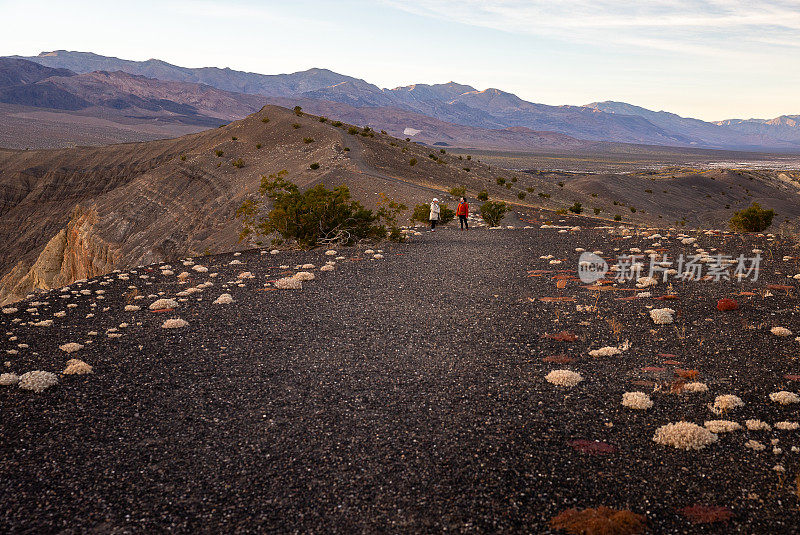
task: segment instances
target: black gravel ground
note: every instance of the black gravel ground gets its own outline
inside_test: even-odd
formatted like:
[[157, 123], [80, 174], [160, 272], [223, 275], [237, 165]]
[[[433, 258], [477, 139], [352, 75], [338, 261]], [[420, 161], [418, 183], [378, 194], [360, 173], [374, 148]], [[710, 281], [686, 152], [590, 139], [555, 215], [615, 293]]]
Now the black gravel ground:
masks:
[[[675, 239], [622, 238], [577, 217], [559, 224], [581, 224], [580, 232], [539, 228], [543, 215], [530, 214], [533, 229], [459, 231], [446, 228], [401, 245], [383, 245], [385, 259], [375, 261], [360, 248], [342, 248], [334, 272], [318, 271], [327, 259], [321, 251], [241, 254], [242, 265], [229, 266], [232, 255], [197, 258], [216, 278], [172, 262], [174, 273], [189, 269], [190, 284], [181, 285], [152, 267], [138, 268], [128, 281], [76, 283], [71, 289], [104, 289], [106, 294], [60, 299], [58, 290], [28, 299], [42, 301], [36, 321], [66, 309], [52, 327], [20, 326], [13, 318], [32, 319], [23, 302], [18, 313], [2, 315], [4, 350], [26, 343], [1, 371], [62, 370], [67, 358], [80, 358], [95, 367], [92, 376], [63, 376], [59, 384], [39, 394], [0, 386], [0, 533], [240, 532], [548, 532], [548, 520], [565, 509], [604, 505], [645, 515], [652, 533], [800, 533], [797, 489], [800, 431], [734, 431], [701, 451], [680, 451], [651, 441], [656, 428], [669, 422], [719, 419], [705, 407], [718, 394], [738, 394], [747, 404], [725, 417], [733, 420], [800, 421], [798, 407], [770, 403], [769, 392], [800, 389], [786, 374], [800, 374], [800, 343], [768, 332], [776, 324], [800, 333], [796, 280], [786, 277], [800, 272], [797, 249], [765, 237], [698, 237], [701, 246], [733, 255], [764, 249], [761, 277], [757, 282], [690, 282], [652, 287], [653, 298], [618, 299], [635, 295], [629, 282], [611, 291], [595, 292], [574, 279], [557, 289], [555, 276], [575, 274], [579, 246], [615, 258], [614, 248], [648, 248], [656, 240], [671, 254], [693, 250]], [[123, 312], [129, 284], [144, 295], [165, 292], [165, 298], [208, 279], [215, 283], [170, 312], [149, 312], [152, 298], [133, 301], [142, 311]], [[316, 278], [299, 291], [265, 289], [262, 285], [284, 271], [277, 266], [314, 262]], [[671, 394], [668, 387], [676, 368], [697, 370], [710, 389], [706, 394]], [[730, 508], [730, 521], [692, 525], [679, 510], [697, 504]], [[543, 376], [560, 367], [581, 372], [586, 380], [570, 390], [550, 385]], [[621, 394], [632, 389], [651, 393], [655, 406], [646, 412], [621, 407]], [[646, 307], [676, 309], [675, 325], [655, 326]], [[589, 350], [630, 340], [630, 349], [615, 357], [588, 357]], [[735, 297], [741, 309], [722, 313], [714, 307], [720, 297]], [[60, 343], [96, 340], [71, 356], [58, 350]], [[577, 440], [601, 441], [609, 446], [588, 453], [572, 445]], [[190, 326], [170, 331], [159, 327], [167, 317], [182, 317]], [[542, 336], [564, 331], [578, 335], [569, 343]], [[211, 304], [223, 291], [233, 294], [234, 305]], [[257, 278], [222, 288], [244, 270]], [[107, 339], [105, 331], [124, 322], [122, 338]], [[562, 354], [576, 361], [554, 365], [541, 359]], [[768, 445], [761, 453], [743, 447], [749, 438]], [[768, 283], [792, 286], [761, 297]], [[553, 266], [539, 256], [550, 254], [565, 262]], [[578, 312], [575, 305], [597, 305], [597, 312]], [[575, 301], [548, 302], [541, 297], [574, 297]], [[654, 298], [670, 293], [678, 298], [662, 302]], [[787, 470], [782, 476], [772, 469], [780, 462]], [[783, 452], [773, 454], [771, 438]], [[622, 326], [615, 335], [610, 319]]]

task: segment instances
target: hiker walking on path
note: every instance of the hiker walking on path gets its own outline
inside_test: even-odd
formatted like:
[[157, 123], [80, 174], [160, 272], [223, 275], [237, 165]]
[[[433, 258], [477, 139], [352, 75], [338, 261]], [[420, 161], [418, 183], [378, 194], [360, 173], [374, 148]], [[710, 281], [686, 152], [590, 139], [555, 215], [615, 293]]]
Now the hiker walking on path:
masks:
[[430, 206], [430, 213], [429, 218], [431, 225], [431, 232], [435, 231], [435, 227], [440, 218], [440, 209], [437, 198], [434, 198]]
[[468, 222], [469, 206], [465, 198], [462, 196], [458, 205], [457, 209], [456, 214], [459, 218], [461, 230], [469, 230], [468, 226]]

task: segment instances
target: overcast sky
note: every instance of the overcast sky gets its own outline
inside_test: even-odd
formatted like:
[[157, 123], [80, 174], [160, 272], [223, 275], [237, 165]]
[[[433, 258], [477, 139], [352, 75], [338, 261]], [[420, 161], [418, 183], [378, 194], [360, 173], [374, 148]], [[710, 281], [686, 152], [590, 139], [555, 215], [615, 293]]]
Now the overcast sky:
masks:
[[719, 0], [574, 0], [482, 1], [478, 0], [260, 1], [80, 1], [1, 0], [0, 55], [33, 55], [55, 49], [79, 50], [137, 60], [157, 58], [182, 66], [217, 66], [269, 74], [323, 67], [364, 79], [382, 87], [455, 81], [482, 89], [493, 87], [514, 93], [529, 101], [550, 104], [583, 104], [600, 100], [616, 100], [707, 120], [800, 114], [800, 0], [769, 1]]

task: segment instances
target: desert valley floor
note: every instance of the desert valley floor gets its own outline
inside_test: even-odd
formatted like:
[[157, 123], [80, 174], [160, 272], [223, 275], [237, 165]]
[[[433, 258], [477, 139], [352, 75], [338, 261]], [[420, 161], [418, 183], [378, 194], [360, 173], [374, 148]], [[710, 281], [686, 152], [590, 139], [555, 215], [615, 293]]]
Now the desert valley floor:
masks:
[[[298, 251], [247, 251], [142, 267], [77, 283], [6, 306], [1, 317], [6, 378], [36, 370], [58, 373], [58, 383], [37, 394], [14, 385], [0, 386], [0, 497], [0, 531], [17, 533], [240, 532], [487, 532], [556, 533], [549, 521], [564, 510], [606, 506], [642, 515], [652, 533], [800, 533], [800, 403], [795, 402], [800, 383], [798, 300], [800, 251], [783, 238], [630, 227], [626, 233], [601, 221], [531, 211], [509, 228], [461, 232], [451, 227], [413, 237], [409, 243]], [[610, 261], [632, 249], [669, 254], [750, 255], [757, 248], [763, 258], [758, 280], [661, 282], [638, 289], [635, 282], [586, 285], [575, 278], [581, 249], [597, 252]], [[710, 427], [689, 433], [698, 449], [680, 449], [654, 441], [659, 427], [682, 421]], [[299, 290], [276, 289], [275, 280], [300, 270], [315, 274]], [[583, 377], [574, 387], [560, 386], [545, 379], [554, 370], [569, 370]], [[653, 407], [638, 410], [621, 405], [624, 392], [647, 393]], [[71, 358], [90, 364], [93, 373], [60, 375]], [[719, 311], [721, 298], [733, 299], [739, 309]], [[161, 328], [169, 319], [182, 319], [177, 328]], [[674, 322], [655, 324], [666, 313]]]

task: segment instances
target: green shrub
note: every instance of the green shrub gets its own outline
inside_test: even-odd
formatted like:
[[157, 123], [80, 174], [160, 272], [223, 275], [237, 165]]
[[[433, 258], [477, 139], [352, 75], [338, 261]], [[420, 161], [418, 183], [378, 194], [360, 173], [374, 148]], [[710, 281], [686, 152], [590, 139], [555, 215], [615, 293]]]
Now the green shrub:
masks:
[[232, 140], [235, 141], [239, 140], [238, 139], [238, 137], [234, 136], [232, 136]]
[[294, 113], [298, 116], [302, 116], [302, 107], [298, 105], [293, 108]]
[[398, 144], [394, 142], [390, 142], [389, 145], [393, 147], [396, 147], [397, 145]]
[[308, 144], [314, 142], [314, 138], [310, 137], [306, 137], [304, 138], [303, 139], [304, 143]]
[[441, 150], [440, 148], [440, 153], [442, 154], [446, 154], [446, 151], [443, 147]]
[[524, 200], [526, 196], [526, 193], [524, 192], [518, 192], [517, 196], [520, 200]]
[[505, 178], [501, 177], [499, 177], [496, 179], [496, 183], [501, 186], [505, 184], [506, 182]]
[[544, 198], [550, 198], [551, 196], [550, 194], [542, 192], [538, 193], [538, 196]]
[[749, 208], [735, 212], [731, 218], [729, 224], [731, 229], [736, 231], [753, 232], [761, 232], [767, 229], [771, 224], [775, 215], [774, 209], [762, 209], [758, 203], [754, 202]]
[[632, 213], [636, 213], [636, 211], [637, 211], [635, 207], [632, 206], [630, 207], [629, 208]]
[[464, 186], [456, 186], [458, 187], [454, 187], [449, 190], [450, 195], [460, 198], [460, 197], [464, 197], [466, 194], [466, 187]]
[[242, 158], [238, 158], [232, 162], [232, 165], [237, 168], [243, 168], [245, 164]]
[[[430, 204], [419, 204], [414, 207], [411, 217], [412, 222], [418, 221], [416, 222], [428, 223], [430, 214]], [[452, 221], [455, 217], [455, 211], [451, 209], [445, 203], [440, 203], [440, 218], [438, 222], [439, 224], [444, 225]]]
[[596, 207], [592, 209], [595, 215], [599, 215], [602, 211], [602, 209]]
[[508, 206], [504, 202], [488, 201], [480, 205], [480, 213], [486, 224], [492, 227], [498, 226], [509, 210]]
[[413, 166], [417, 164], [417, 159], [415, 158], [411, 158], [409, 162], [410, 166]]
[[614, 220], [617, 221], [621, 221], [622, 218], [620, 214], [616, 214], [614, 217]]
[[224, 151], [223, 151], [219, 149], [215, 150], [216, 157], [222, 157], [224, 155]]
[[510, 183], [506, 183], [505, 185], [506, 189], [510, 190], [512, 186], [512, 184]]
[[309, 165], [310, 169], [314, 170], [319, 169], [320, 165], [319, 163], [315, 162]]
[[261, 120], [262, 123], [267, 123], [271, 120], [267, 117], [263, 117]]
[[327, 122], [328, 119], [326, 117], [322, 116], [318, 118], [319, 122], [323, 123]]
[[511, 181], [513, 182], [511, 183], [516, 183], [518, 181], [517, 177], [512, 177]]
[[262, 144], [261, 143], [257, 143], [256, 145], [256, 149], [260, 149], [262, 148]]
[[353, 126], [352, 126], [348, 128], [348, 134], [352, 135], [356, 135], [359, 133], [359, 129], [357, 127]]
[[349, 152], [351, 149], [348, 147], [344, 147], [344, 149], [342, 149], [346, 152]]
[[[301, 192], [296, 184], [286, 180], [286, 170], [262, 178], [258, 198], [247, 199], [237, 210], [236, 215], [242, 222], [240, 241], [250, 236], [268, 236], [277, 234], [279, 240], [293, 240], [303, 247], [312, 247], [324, 240], [337, 239], [343, 243], [350, 244], [360, 239], [384, 239], [387, 235], [386, 223], [390, 223], [404, 207], [397, 203], [382, 206], [375, 212], [367, 209], [357, 201], [352, 201], [349, 190], [345, 185], [328, 190], [321, 184]], [[273, 208], [265, 215], [260, 212], [265, 198]]]
[[483, 202], [488, 200], [489, 196], [488, 195], [488, 190], [484, 189], [478, 193], [477, 198], [478, 200]]
[[563, 188], [565, 184], [563, 183], [565, 182], [561, 181], [559, 183], [558, 181], [558, 186]]
[[578, 214], [582, 213], [583, 209], [582, 208], [582, 204], [579, 202], [575, 202], [572, 206], [568, 208], [569, 211]]
[[466, 158], [468, 161], [471, 160], [471, 155], [467, 155]]
[[298, 123], [294, 123], [290, 126], [295, 129], [298, 129], [302, 126]]
[[443, 225], [447, 224], [455, 218], [455, 210], [450, 209], [446, 203], [440, 203], [440, 218], [439, 223]]
[[181, 155], [180, 158], [181, 161], [186, 161], [187, 158], [186, 155]]
[[462, 169], [466, 172], [470, 172], [470, 168], [469, 167], [465, 167]]
[[340, 121], [336, 120], [331, 123], [332, 126], [337, 127], [337, 128], [342, 126], [344, 124]]
[[527, 187], [526, 190], [527, 192], [532, 194], [533, 192], [534, 194], [535, 189], [532, 187]]

